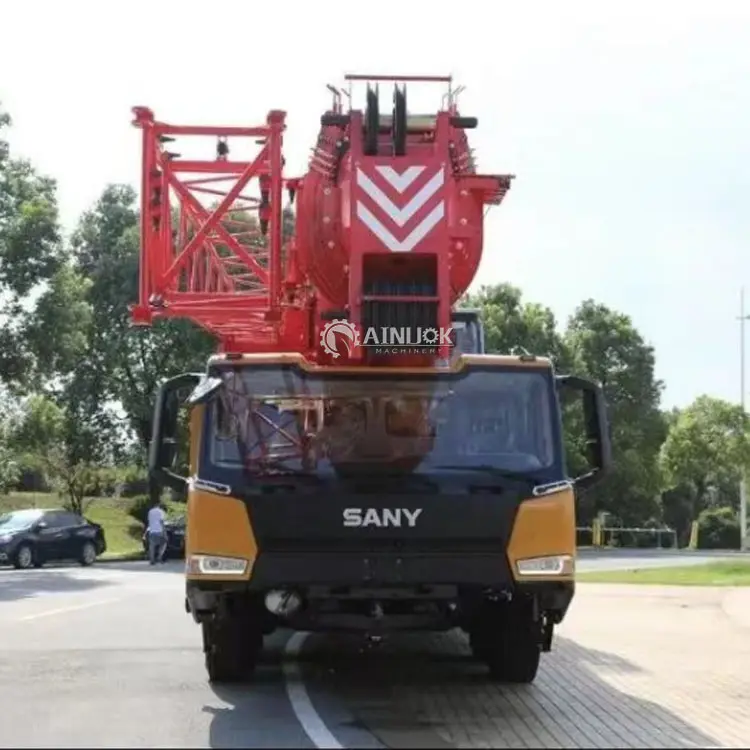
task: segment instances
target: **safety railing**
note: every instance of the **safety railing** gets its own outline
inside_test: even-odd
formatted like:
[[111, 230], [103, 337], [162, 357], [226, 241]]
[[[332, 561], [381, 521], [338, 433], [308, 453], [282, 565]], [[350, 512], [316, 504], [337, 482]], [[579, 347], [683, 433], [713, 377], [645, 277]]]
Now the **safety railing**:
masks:
[[[590, 527], [576, 527], [577, 547], [600, 547], [674, 549], [678, 547], [677, 532], [669, 527], [662, 528], [606, 526], [599, 519], [595, 519]], [[691, 544], [694, 541], [691, 535]]]

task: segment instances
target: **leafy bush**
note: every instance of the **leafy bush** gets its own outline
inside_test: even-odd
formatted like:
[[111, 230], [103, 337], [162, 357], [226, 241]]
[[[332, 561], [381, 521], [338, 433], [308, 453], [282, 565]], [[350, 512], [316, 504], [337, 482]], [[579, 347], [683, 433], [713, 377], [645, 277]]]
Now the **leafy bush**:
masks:
[[674, 544], [674, 535], [670, 532], [664, 531], [660, 535], [655, 528], [653, 533], [642, 532], [635, 535], [637, 548], [659, 548], [666, 549], [673, 548]]
[[117, 495], [119, 474], [118, 470], [113, 467], [92, 467], [90, 477], [87, 481], [86, 493], [92, 496], [99, 497], [112, 497]]
[[642, 549], [649, 549], [656, 548], [658, 545], [659, 536], [655, 533], [643, 532], [638, 533], [633, 533], [630, 535], [632, 539], [632, 546]]
[[0, 495], [8, 493], [16, 484], [21, 476], [21, 468], [10, 448], [0, 443]]
[[13, 444], [10, 424], [4, 420], [0, 422], [0, 495], [9, 493], [16, 485], [20, 479], [22, 471], [18, 453]]
[[657, 518], [649, 518], [642, 526], [643, 529], [653, 529], [653, 532], [642, 531], [635, 534], [635, 546], [639, 548], [659, 548], [666, 549], [675, 547], [675, 536], [670, 528]]
[[627, 530], [615, 530], [611, 532], [613, 540], [617, 543], [611, 545], [623, 548], [639, 548], [643, 549], [650, 548], [656, 548], [658, 537], [657, 533], [651, 533], [643, 531], [638, 532]]
[[51, 486], [44, 473], [40, 468], [30, 464], [26, 456], [21, 456], [19, 460], [19, 475], [18, 480], [12, 488], [17, 491], [24, 492], [46, 493], [51, 491]]
[[658, 533], [660, 528], [651, 523], [647, 523], [638, 531], [614, 528], [605, 532], [604, 545], [610, 547], [643, 549], [670, 548], [674, 547], [674, 535], [667, 529], [662, 529], [662, 534]]
[[738, 549], [740, 542], [740, 527], [736, 512], [733, 508], [728, 507], [705, 509], [698, 517], [698, 538], [697, 545], [699, 549]]
[[591, 546], [593, 543], [593, 533], [591, 528], [581, 528], [576, 530], [576, 543], [578, 547], [587, 546]]
[[139, 495], [133, 499], [128, 508], [128, 514], [137, 521], [145, 526], [147, 520], [148, 512], [152, 505], [151, 501], [148, 495]]
[[122, 497], [136, 497], [144, 494], [148, 492], [148, 478], [146, 470], [138, 466], [127, 466], [121, 473], [121, 491], [120, 493]]

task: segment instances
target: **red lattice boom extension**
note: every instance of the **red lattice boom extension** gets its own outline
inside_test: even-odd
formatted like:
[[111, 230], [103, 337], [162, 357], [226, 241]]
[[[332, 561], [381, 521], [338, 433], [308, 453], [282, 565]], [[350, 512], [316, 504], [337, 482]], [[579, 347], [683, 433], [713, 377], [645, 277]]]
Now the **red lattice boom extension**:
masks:
[[[138, 304], [130, 308], [135, 325], [150, 325], [155, 317], [187, 317], [216, 335], [223, 350], [275, 350], [281, 345], [282, 317], [282, 197], [284, 188], [282, 146], [285, 112], [271, 110], [264, 125], [256, 127], [176, 126], [157, 121], [150, 109], [136, 106], [134, 124], [142, 130], [141, 250]], [[164, 146], [180, 135], [216, 139], [214, 157], [207, 159], [181, 159], [179, 154], [168, 151]], [[244, 146], [252, 143], [258, 153], [251, 161], [230, 161], [230, 138]], [[257, 195], [248, 195], [252, 182], [258, 186]], [[173, 214], [173, 199], [179, 209]]]

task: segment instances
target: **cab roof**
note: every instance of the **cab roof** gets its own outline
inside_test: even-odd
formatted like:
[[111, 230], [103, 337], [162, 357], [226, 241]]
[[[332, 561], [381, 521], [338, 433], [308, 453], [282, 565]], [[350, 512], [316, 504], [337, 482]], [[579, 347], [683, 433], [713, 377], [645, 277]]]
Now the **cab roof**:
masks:
[[376, 367], [364, 365], [319, 365], [308, 361], [302, 354], [294, 352], [278, 352], [274, 353], [216, 354], [209, 358], [208, 365], [263, 364], [296, 365], [307, 371], [318, 372], [349, 372], [353, 373], [376, 370], [385, 372], [434, 373], [459, 371], [467, 366], [500, 366], [535, 369], [552, 369], [552, 360], [548, 357], [526, 354], [517, 355], [505, 354], [462, 354], [445, 366], [423, 367]]

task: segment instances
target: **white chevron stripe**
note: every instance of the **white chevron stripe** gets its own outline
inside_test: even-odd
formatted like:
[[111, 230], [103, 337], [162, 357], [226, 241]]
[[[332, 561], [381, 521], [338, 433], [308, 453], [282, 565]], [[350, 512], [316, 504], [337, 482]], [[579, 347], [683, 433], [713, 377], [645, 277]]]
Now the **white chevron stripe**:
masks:
[[444, 216], [444, 204], [442, 200], [403, 241], [399, 241], [369, 210], [362, 202], [358, 201], [357, 206], [357, 212], [360, 219], [381, 242], [393, 252], [409, 252], [431, 231]]
[[403, 209], [399, 209], [383, 192], [362, 170], [358, 167], [358, 184], [369, 196], [399, 227], [403, 227], [410, 218], [442, 187], [444, 180], [444, 171], [441, 167], [436, 174], [426, 183]]
[[384, 179], [399, 193], [403, 193], [424, 170], [426, 166], [410, 166], [400, 174], [391, 166], [376, 166], [377, 170]]

